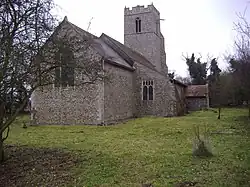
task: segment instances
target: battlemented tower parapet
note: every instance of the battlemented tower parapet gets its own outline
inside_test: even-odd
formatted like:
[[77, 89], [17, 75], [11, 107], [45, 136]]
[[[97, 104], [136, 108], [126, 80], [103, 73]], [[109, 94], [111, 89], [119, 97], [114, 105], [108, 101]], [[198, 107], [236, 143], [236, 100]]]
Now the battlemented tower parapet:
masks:
[[141, 14], [144, 13], [155, 12], [159, 15], [160, 13], [154, 6], [152, 3], [151, 5], [149, 5], [145, 7], [144, 5], [142, 6], [138, 5], [134, 7], [130, 8], [129, 7], [125, 7], [124, 11], [124, 15], [131, 15], [139, 13]]

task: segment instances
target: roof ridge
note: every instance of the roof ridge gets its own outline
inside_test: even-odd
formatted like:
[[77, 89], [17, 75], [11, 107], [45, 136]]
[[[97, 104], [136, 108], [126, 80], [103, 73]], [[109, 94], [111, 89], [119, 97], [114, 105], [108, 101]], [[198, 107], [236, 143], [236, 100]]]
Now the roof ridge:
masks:
[[[101, 38], [103, 36], [107, 38], [113, 45], [119, 49], [121, 50], [119, 51], [117, 51], [117, 50], [113, 48], [113, 46], [108, 43], [106, 44], [109, 46], [119, 54], [119, 52], [121, 56], [125, 55], [125, 59], [129, 60], [127, 61], [129, 64], [129, 65], [133, 66], [134, 62], [134, 61], [126, 52], [121, 49], [121, 47], [119, 47], [115, 42], [111, 41], [114, 40], [114, 39], [104, 33], [101, 33], [103, 34], [99, 37]], [[105, 40], [104, 42], [106, 43]]]
[[87, 34], [89, 37], [85, 37], [89, 39], [91, 38], [92, 39], [98, 39], [98, 37], [91, 33], [87, 31], [76, 25], [68, 20], [67, 16], [65, 16], [63, 20], [60, 24], [64, 22], [68, 23], [72, 28], [73, 30], [74, 28], [74, 32], [75, 31], [79, 34], [80, 34], [79, 31], [79, 30]]
[[[104, 33], [102, 33], [102, 35], [107, 37], [107, 38], [112, 39], [109, 41], [114, 40], [116, 42], [117, 42], [125, 48], [129, 50], [135, 54], [139, 56], [148, 63], [148, 65], [152, 66], [150, 67], [148, 66], [144, 64], [146, 66], [147, 66], [147, 67], [152, 69], [152, 68], [156, 70], [154, 65], [144, 56], [138, 52], [132, 49], [124, 44], [123, 44], [120, 42], [109, 36]], [[129, 54], [126, 53], [128, 52], [125, 52], [122, 48], [118, 46], [118, 47], [122, 52], [126, 54], [126, 56], [127, 56], [131, 59]], [[116, 46], [117, 46], [113, 41], [111, 42]]]
[[92, 38], [91, 39], [95, 38], [93, 39], [98, 39], [98, 37], [91, 33], [81, 28], [67, 20], [66, 21], [71, 25], [69, 26], [73, 26], [72, 27], [75, 31], [79, 33], [80, 32], [76, 29], [82, 30], [80, 31], [87, 33], [85, 34], [92, 36], [90, 37], [94, 37]]
[[[151, 64], [153, 65], [147, 58], [140, 53], [127, 46], [124, 44], [123, 44], [120, 42], [107, 35], [104, 33], [103, 34], [116, 41], [117, 42], [118, 42], [124, 46], [126, 48], [130, 50], [138, 55], [142, 57], [146, 60]], [[122, 50], [122, 49], [121, 48], [121, 50]], [[125, 51], [125, 53], [126, 53], [126, 52]], [[129, 56], [129, 55], [128, 54], [128, 56]]]

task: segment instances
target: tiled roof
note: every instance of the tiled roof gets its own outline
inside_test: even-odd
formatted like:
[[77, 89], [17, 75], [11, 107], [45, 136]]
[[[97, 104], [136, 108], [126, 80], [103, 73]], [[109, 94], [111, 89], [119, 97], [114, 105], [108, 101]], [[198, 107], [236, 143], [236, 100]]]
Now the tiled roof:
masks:
[[186, 97], [207, 97], [208, 93], [208, 85], [188, 85], [186, 89]]
[[133, 61], [144, 65], [152, 69], [155, 69], [155, 66], [142, 55], [139, 53], [135, 51], [121, 43], [112, 38], [107, 35], [103, 33], [100, 38], [107, 42], [110, 41], [109, 43], [110, 47], [111, 47], [117, 51], [118, 53], [119, 51], [122, 52], [128, 58]]

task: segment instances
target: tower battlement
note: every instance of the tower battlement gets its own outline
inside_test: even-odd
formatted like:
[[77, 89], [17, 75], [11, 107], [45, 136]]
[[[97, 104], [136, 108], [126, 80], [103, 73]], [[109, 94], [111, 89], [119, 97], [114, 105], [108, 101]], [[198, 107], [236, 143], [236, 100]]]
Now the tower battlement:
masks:
[[124, 11], [124, 15], [131, 15], [141, 13], [153, 12], [153, 11], [157, 13], [159, 15], [160, 13], [154, 6], [152, 3], [151, 5], [147, 5], [146, 8], [143, 4], [143, 6], [138, 5], [134, 7], [130, 8], [131, 7], [125, 7]]

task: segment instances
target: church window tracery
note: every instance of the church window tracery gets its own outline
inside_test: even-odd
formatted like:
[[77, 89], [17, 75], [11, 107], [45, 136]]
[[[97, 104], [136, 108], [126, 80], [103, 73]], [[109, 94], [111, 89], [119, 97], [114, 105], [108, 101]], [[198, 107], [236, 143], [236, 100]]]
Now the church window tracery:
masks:
[[150, 81], [143, 81], [142, 84], [142, 100], [153, 100], [154, 98], [154, 85], [152, 80]]

